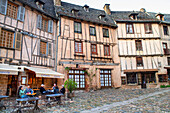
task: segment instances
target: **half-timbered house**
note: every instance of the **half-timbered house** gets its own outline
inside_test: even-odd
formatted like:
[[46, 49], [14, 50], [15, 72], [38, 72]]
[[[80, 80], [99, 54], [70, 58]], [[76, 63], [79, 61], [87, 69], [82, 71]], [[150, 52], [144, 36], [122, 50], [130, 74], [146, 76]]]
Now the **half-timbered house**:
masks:
[[160, 28], [160, 19], [150, 14], [143, 8], [139, 11], [111, 11], [111, 15], [112, 17], [116, 22], [118, 26], [117, 34], [119, 49], [119, 54], [121, 65], [121, 71], [122, 87], [143, 88], [147, 86], [148, 87], [157, 87], [158, 84], [160, 79], [157, 77], [168, 74], [167, 73], [165, 68], [164, 70], [165, 62], [166, 62], [164, 56], [165, 55], [163, 51], [162, 44], [162, 32]]
[[65, 71], [65, 80], [69, 79], [73, 79], [78, 85], [77, 86], [78, 89], [84, 89], [88, 90], [90, 88], [98, 89], [102, 88], [113, 87], [119, 87], [121, 86], [119, 58], [118, 55], [118, 48], [116, 34], [116, 29], [117, 27], [115, 23], [105, 11], [91, 8], [87, 5], [81, 6], [68, 3], [64, 2], [61, 2], [61, 0], [55, 0], [56, 6], [56, 12], [59, 17], [59, 21], [58, 24], [59, 28], [57, 40], [57, 61], [57, 72], [61, 72]]
[[55, 62], [55, 45], [57, 33], [57, 18], [55, 12], [54, 4], [53, 0], [0, 0], [0, 64], [0, 94], [15, 95], [17, 91], [18, 86], [23, 85], [29, 85], [33, 88], [39, 88], [42, 83], [47, 87], [52, 87], [53, 83], [58, 81], [56, 78], [62, 78], [63, 75], [53, 71], [56, 65]]

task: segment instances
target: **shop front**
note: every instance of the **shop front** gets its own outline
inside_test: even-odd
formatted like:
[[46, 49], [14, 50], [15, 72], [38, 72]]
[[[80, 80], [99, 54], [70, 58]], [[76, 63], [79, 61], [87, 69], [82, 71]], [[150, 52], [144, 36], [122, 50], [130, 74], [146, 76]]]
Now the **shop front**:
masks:
[[141, 88], [147, 88], [147, 86], [150, 87], [152, 87], [152, 85], [157, 85], [157, 81], [156, 72], [158, 72], [158, 70], [156, 69], [144, 69], [142, 70], [125, 70], [124, 72], [126, 75], [126, 83], [127, 85], [135, 87], [136, 86], [141, 86]]
[[19, 85], [25, 86], [29, 85], [31, 88], [36, 90], [36, 89], [38, 90], [41, 86], [41, 84], [44, 84], [46, 89], [51, 89], [54, 83], [56, 83], [57, 85], [58, 81], [63, 81], [64, 77], [64, 75], [60, 73], [54, 71], [50, 69], [39, 68], [35, 67], [24, 67], [24, 73], [26, 74], [21, 74], [20, 81], [21, 84]]
[[3, 95], [16, 96], [17, 92], [18, 78], [18, 69], [16, 67], [6, 64], [0, 64], [0, 95]]

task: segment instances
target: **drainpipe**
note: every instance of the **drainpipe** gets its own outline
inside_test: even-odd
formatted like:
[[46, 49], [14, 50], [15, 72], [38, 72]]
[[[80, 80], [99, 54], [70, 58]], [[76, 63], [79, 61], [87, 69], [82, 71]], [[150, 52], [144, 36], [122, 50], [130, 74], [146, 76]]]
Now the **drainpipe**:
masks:
[[[59, 36], [61, 36], [61, 19], [59, 15], [59, 35], [57, 36], [56, 49], [56, 53], [55, 66], [55, 71], [57, 71], [57, 66], [58, 54], [58, 42], [59, 38], [58, 40]], [[57, 27], [57, 22], [56, 25]], [[57, 29], [57, 28], [56, 27], [56, 29]]]

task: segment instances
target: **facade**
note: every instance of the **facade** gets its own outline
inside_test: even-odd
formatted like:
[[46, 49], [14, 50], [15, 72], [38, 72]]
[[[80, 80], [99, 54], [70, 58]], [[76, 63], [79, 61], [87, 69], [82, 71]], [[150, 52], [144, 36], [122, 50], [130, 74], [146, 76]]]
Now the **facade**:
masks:
[[[163, 28], [162, 30], [163, 26], [164, 25], [160, 24], [161, 21], [157, 15], [149, 14], [146, 10], [142, 8], [140, 11], [112, 11], [111, 14], [112, 17], [116, 22], [118, 26], [117, 34], [119, 49], [119, 54], [121, 65], [121, 71], [122, 87], [127, 88], [136, 88], [155, 87], [162, 82], [166, 84], [168, 79], [167, 76], [167, 70], [164, 68], [167, 64], [167, 58], [166, 58], [168, 54], [164, 52], [163, 48], [164, 44], [164, 40], [165, 38], [163, 34], [162, 36]], [[162, 77], [163, 78], [165, 79], [161, 81]]]
[[57, 40], [57, 64], [57, 72], [65, 72], [65, 80], [70, 79], [74, 79], [78, 85], [78, 89], [83, 89], [88, 90], [92, 88], [97, 89], [111, 87], [119, 87], [121, 86], [119, 58], [118, 55], [118, 48], [116, 34], [116, 29], [117, 27], [113, 20], [107, 14], [104, 10], [99, 10], [91, 8], [87, 5], [83, 6], [74, 5], [69, 3], [62, 2], [59, 0], [56, 1], [56, 12], [59, 17], [59, 21], [58, 24], [59, 28]]
[[[33, 88], [38, 89], [42, 83], [45, 84], [46, 88], [52, 88], [53, 83], [57, 82], [58, 78], [62, 78], [63, 75], [57, 73], [53, 71], [56, 65], [55, 62], [55, 50], [56, 46], [55, 41], [56, 43], [57, 27], [57, 19], [54, 8], [54, 4], [53, 0], [34, 0], [36, 1], [28, 0], [18, 0], [14, 1], [10, 0], [0, 0], [0, 64], [0, 95], [11, 95], [13, 96], [17, 94], [17, 90], [20, 85], [24, 86], [29, 85]], [[57, 75], [59, 76], [54, 76]]]

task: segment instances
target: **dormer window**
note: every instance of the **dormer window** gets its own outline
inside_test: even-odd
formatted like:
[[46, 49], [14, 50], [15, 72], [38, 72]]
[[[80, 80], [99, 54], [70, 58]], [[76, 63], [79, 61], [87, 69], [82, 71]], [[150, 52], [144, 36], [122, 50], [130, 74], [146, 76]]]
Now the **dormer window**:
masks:
[[45, 3], [41, 0], [35, 0], [37, 7], [43, 10], [43, 7]]
[[132, 19], [135, 20], [137, 20], [137, 17], [138, 13], [134, 13], [136, 12], [132, 13], [128, 16]]
[[156, 16], [159, 20], [164, 21], [164, 14], [159, 13], [157, 14], [156, 15]]
[[105, 16], [105, 15], [102, 14], [98, 16], [100, 20], [103, 20]]
[[83, 9], [87, 12], [89, 12], [89, 6], [88, 5], [84, 5]]
[[71, 12], [72, 14], [77, 15], [79, 11], [78, 9], [72, 9]]

